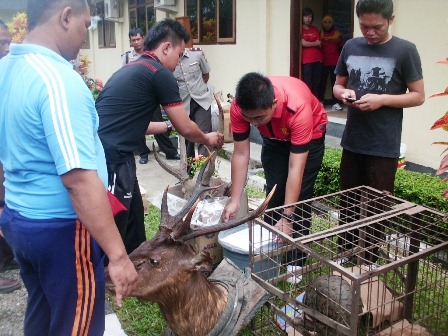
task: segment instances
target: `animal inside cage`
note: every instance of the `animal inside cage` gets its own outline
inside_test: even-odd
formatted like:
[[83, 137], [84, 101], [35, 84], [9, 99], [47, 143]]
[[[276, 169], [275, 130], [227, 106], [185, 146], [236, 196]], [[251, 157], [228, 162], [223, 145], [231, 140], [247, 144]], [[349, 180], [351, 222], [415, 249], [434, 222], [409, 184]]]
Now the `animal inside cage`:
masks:
[[[260, 285], [271, 293], [272, 297], [252, 322], [252, 333], [258, 335], [366, 335], [370, 336], [401, 335], [448, 335], [448, 273], [446, 259], [448, 243], [448, 216], [433, 210], [422, 207], [369, 187], [363, 186], [293, 204], [295, 216], [292, 233], [286, 235], [273, 226], [283, 215], [284, 208], [291, 209], [291, 205], [266, 210], [263, 219], [258, 219], [254, 222], [270, 234], [259, 235], [260, 230], [250, 230], [250, 256], [252, 276]], [[251, 252], [259, 244], [271, 247], [255, 253]], [[267, 240], [275, 240], [280, 237], [284, 244], [268, 244]]]

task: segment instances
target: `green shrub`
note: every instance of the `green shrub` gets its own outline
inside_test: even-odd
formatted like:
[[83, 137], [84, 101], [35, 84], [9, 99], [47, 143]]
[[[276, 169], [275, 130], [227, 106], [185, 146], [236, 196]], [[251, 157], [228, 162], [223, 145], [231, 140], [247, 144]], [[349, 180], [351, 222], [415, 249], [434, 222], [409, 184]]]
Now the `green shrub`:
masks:
[[314, 190], [314, 194], [316, 197], [330, 194], [339, 191], [340, 189], [339, 168], [342, 152], [340, 149], [326, 147], [322, 165], [321, 169], [318, 174], [315, 185]]
[[[444, 213], [448, 213], [448, 201], [442, 196], [443, 191], [446, 187], [445, 183], [438, 177], [425, 173], [421, 173], [400, 169], [398, 169], [395, 180], [394, 195], [399, 198], [406, 200], [413, 203], [437, 210]], [[316, 197], [340, 191], [339, 168], [342, 153], [342, 149], [326, 148], [322, 166], [317, 178], [314, 191]]]

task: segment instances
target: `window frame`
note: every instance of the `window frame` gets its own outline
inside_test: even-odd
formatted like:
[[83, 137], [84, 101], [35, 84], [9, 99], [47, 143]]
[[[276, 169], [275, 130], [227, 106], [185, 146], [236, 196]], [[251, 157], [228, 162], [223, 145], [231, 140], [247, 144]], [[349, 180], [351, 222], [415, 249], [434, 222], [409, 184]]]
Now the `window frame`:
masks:
[[184, 12], [187, 17], [188, 15], [187, 9], [188, 9], [188, 1], [195, 1], [197, 10], [198, 9], [196, 26], [198, 30], [198, 38], [191, 38], [194, 44], [210, 45], [219, 44], [236, 44], [236, 0], [228, 0], [232, 2], [232, 37], [220, 38], [220, 17], [219, 13], [220, 7], [220, 0], [215, 0], [216, 16], [216, 41], [210, 42], [201, 40], [201, 26], [202, 14], [201, 6], [202, 0], [184, 0]]
[[[144, 31], [145, 35], [151, 27], [155, 24], [156, 20], [156, 12], [154, 6], [154, 0], [147, 0], [142, 3], [138, 3], [140, 2], [135, 0], [128, 3], [129, 21], [129, 30], [135, 28], [140, 28]], [[139, 22], [139, 19], [137, 13], [139, 8], [144, 8], [145, 12], [145, 29], [143, 29]], [[148, 14], [152, 11], [153, 13], [153, 20], [151, 25], [151, 18], [148, 18]], [[131, 18], [133, 13], [135, 18], [135, 24]]]
[[[116, 37], [115, 22], [110, 20], [106, 20], [104, 17], [105, 8], [104, 5], [104, 0], [95, 4], [95, 13], [101, 17], [101, 19], [98, 23], [97, 32], [98, 30], [98, 47], [101, 49], [112, 48], [116, 48]], [[106, 40], [106, 35], [109, 35], [107, 39]], [[107, 40], [111, 41], [106, 43]]]

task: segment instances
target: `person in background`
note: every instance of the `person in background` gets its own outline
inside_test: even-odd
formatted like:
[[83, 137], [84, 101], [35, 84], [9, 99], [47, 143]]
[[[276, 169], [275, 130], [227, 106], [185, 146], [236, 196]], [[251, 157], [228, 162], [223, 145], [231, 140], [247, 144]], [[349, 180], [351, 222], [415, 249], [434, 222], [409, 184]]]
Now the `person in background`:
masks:
[[[139, 59], [139, 57], [144, 53], [143, 44], [145, 35], [141, 28], [133, 28], [128, 33], [130, 44], [133, 49], [127, 52], [122, 55], [122, 66]], [[168, 160], [179, 160], [180, 158], [176, 148], [172, 144], [172, 143], [168, 136], [165, 134], [155, 134], [154, 136], [159, 146], [160, 150], [164, 152]], [[146, 140], [146, 136], [144, 136], [140, 147], [138, 151], [140, 157], [139, 162], [141, 164], [147, 164], [151, 150], [147, 147]], [[154, 113], [152, 121], [157, 122], [162, 122], [163, 120], [162, 114], [160, 109]]]
[[[179, 88], [179, 92], [186, 110], [189, 111], [189, 118], [196, 123], [202, 132], [207, 133], [212, 132], [211, 109], [211, 105], [214, 98], [212, 92], [207, 84], [210, 76], [210, 66], [201, 48], [186, 48], [178, 63], [174, 72]], [[195, 151], [195, 142], [186, 141], [186, 146], [187, 158], [193, 158], [196, 156]], [[198, 144], [198, 155], [208, 156], [208, 152], [204, 145]]]
[[97, 134], [98, 120], [92, 94], [69, 61], [75, 59], [85, 39], [90, 22], [90, 8], [86, 0], [27, 0], [28, 33], [23, 43], [11, 45], [10, 55], [0, 60], [0, 148], [0, 157], [5, 173], [5, 204], [0, 220], [0, 227], [7, 241], [13, 249], [23, 282], [28, 292], [27, 306], [24, 319], [24, 335], [71, 335], [78, 334], [103, 335], [105, 328], [105, 279], [103, 259], [105, 253], [110, 260], [108, 271], [116, 291], [116, 303], [120, 306], [122, 301], [136, 286], [137, 273], [127, 254], [114, 222], [106, 188], [107, 176], [104, 152]]
[[[333, 89], [334, 96], [348, 105], [347, 123], [341, 141], [343, 151], [340, 166], [341, 191], [364, 185], [383, 191], [394, 192], [394, 183], [400, 149], [403, 115], [403, 109], [423, 104], [425, 97], [421, 61], [416, 46], [410, 42], [392, 35], [389, 30], [394, 21], [392, 0], [359, 0], [356, 5], [356, 12], [363, 37], [354, 38], [346, 42], [342, 50], [336, 69], [336, 82]], [[340, 245], [343, 250], [351, 249], [357, 238], [348, 233], [341, 238]], [[381, 228], [373, 226], [371, 235], [375, 237], [365, 244], [366, 248], [383, 235]], [[373, 263], [378, 259], [378, 248], [373, 248], [366, 256], [366, 260]], [[352, 214], [342, 213], [340, 219], [357, 218]]]
[[123, 66], [129, 63], [137, 60], [143, 53], [144, 52], [143, 47], [143, 43], [145, 35], [141, 28], [133, 28], [128, 33], [130, 45], [133, 49], [124, 53], [121, 57], [122, 66]]
[[[9, 269], [17, 269], [18, 265], [14, 259], [13, 251], [2, 235], [0, 229], [0, 272], [4, 272]], [[1, 59], [8, 54], [11, 41], [11, 35], [7, 26], [1, 19], [0, 21], [0, 59]], [[21, 284], [20, 280], [5, 278], [0, 276], [0, 294], [4, 293], [8, 293], [20, 288]], [[3, 182], [4, 184], [4, 175], [3, 166], [0, 162], [0, 217], [4, 206], [4, 202], [5, 196]]]
[[[322, 29], [320, 33], [321, 47], [323, 57], [321, 77], [319, 92], [319, 100], [324, 102], [327, 85], [327, 80], [329, 75], [330, 77], [331, 89], [334, 86], [336, 78], [336, 74], [334, 73], [339, 56], [339, 51], [342, 46], [342, 34], [335, 28], [333, 19], [330, 15], [326, 15], [322, 20]], [[342, 107], [335, 97], [332, 91], [332, 101], [331, 103], [333, 112], [342, 110]]]
[[[105, 150], [109, 179], [109, 189], [118, 199], [126, 209], [115, 217], [115, 221], [118, 227], [127, 250], [129, 254], [146, 240], [144, 221], [144, 210], [136, 173], [136, 166], [133, 152], [140, 146], [144, 134], [157, 134], [171, 132], [173, 126], [186, 139], [212, 147], [222, 148], [223, 142], [223, 135], [216, 132], [204, 134], [194, 122], [190, 120], [182, 102], [173, 72], [185, 48], [185, 43], [189, 40], [190, 36], [183, 26], [175, 20], [166, 19], [155, 24], [149, 31], [144, 40], [144, 52], [137, 61], [132, 62], [116, 71], [107, 82], [103, 90], [96, 101], [96, 106], [99, 117], [99, 135]], [[161, 104], [170, 120], [166, 122], [152, 122], [154, 114]]]
[[[222, 218], [225, 222], [236, 217], [239, 210], [241, 197], [246, 181], [250, 156], [250, 125], [256, 126], [263, 139], [261, 159], [266, 179], [267, 194], [277, 185], [276, 190], [268, 205], [268, 209], [290, 204], [312, 198], [315, 181], [323, 160], [327, 115], [319, 101], [302, 81], [296, 78], [278, 76], [266, 77], [261, 74], [252, 72], [243, 76], [238, 83], [235, 98], [232, 102], [230, 112], [231, 125], [234, 139], [234, 151], [231, 163], [231, 199], [223, 211]], [[265, 221], [284, 233], [294, 238], [308, 234], [311, 221], [311, 208], [304, 206], [303, 208], [291, 206], [284, 208], [283, 214], [275, 213], [274, 223], [271, 216], [265, 216]], [[297, 249], [287, 254], [287, 271], [292, 272], [301, 268], [306, 260], [306, 254]], [[300, 277], [289, 277], [288, 282], [300, 282]]]
[[314, 18], [314, 13], [309, 7], [304, 7], [302, 13], [302, 38], [301, 42], [302, 46], [302, 53], [301, 57], [302, 69], [302, 79], [307, 85], [313, 94], [317, 97], [319, 97], [319, 87], [321, 78], [322, 66], [322, 60], [323, 58], [321, 48], [320, 50], [321, 44], [319, 30], [316, 26], [312, 25]]

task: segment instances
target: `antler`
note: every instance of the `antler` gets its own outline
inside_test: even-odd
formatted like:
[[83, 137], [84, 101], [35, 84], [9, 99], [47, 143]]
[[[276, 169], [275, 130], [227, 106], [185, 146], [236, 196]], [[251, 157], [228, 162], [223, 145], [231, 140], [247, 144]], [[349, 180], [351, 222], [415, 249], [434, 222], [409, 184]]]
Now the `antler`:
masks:
[[[214, 155], [213, 159], [209, 161], [208, 166], [203, 179], [203, 185], [210, 185], [210, 180], [214, 173], [215, 169], [215, 162], [217, 154], [218, 149], [220, 148], [213, 148], [210, 150], [207, 146], [206, 148], [209, 155], [210, 156]], [[214, 93], [214, 97], [218, 107], [219, 112], [218, 117], [219, 122], [218, 125], [217, 132], [223, 134], [224, 130], [224, 113], [219, 99], [217, 95], [215, 94]]]
[[174, 176], [182, 183], [189, 179], [189, 176], [187, 172], [187, 161], [186, 152], [185, 139], [179, 135], [180, 151], [180, 161], [178, 166], [174, 166], [169, 164], [161, 158], [160, 154], [155, 150], [155, 146], [153, 143], [153, 149], [154, 155], [156, 160], [163, 169], [169, 173]]
[[[200, 228], [194, 230], [190, 229], [190, 232], [181, 236], [173, 236], [173, 240], [181, 241], [183, 242], [197, 237], [216, 232], [229, 229], [237, 226], [241, 224], [252, 220], [260, 215], [264, 211], [273, 195], [277, 186], [274, 187], [266, 198], [260, 206], [256, 209], [249, 213], [245, 217], [235, 219], [227, 222], [221, 223], [211, 226], [200, 227]], [[188, 227], [190, 227], [190, 222], [188, 222]]]
[[193, 192], [191, 196], [187, 202], [181, 210], [176, 215], [172, 216], [168, 213], [167, 196], [167, 188], [165, 191], [162, 198], [161, 211], [161, 225], [169, 228], [173, 228], [173, 234], [174, 236], [181, 232], [185, 231], [185, 229], [189, 227], [191, 220], [191, 216], [187, 216], [185, 220], [183, 219], [186, 214], [194, 210], [201, 194], [206, 191], [219, 188], [221, 185], [216, 186], [212, 187], [206, 186], [202, 183], [203, 176], [207, 165], [211, 157], [208, 157], [197, 177], [196, 183]]
[[214, 173], [215, 169], [215, 162], [217, 154], [217, 152], [216, 151], [212, 152], [205, 146], [206, 149], [208, 153], [208, 157], [210, 158], [207, 164], [207, 168], [204, 174], [203, 180], [202, 183], [204, 185], [210, 185], [210, 180]]
[[218, 132], [222, 134], [224, 133], [224, 113], [220, 100], [216, 94], [214, 94], [214, 97], [218, 107], [219, 113], [219, 120], [217, 132]]

